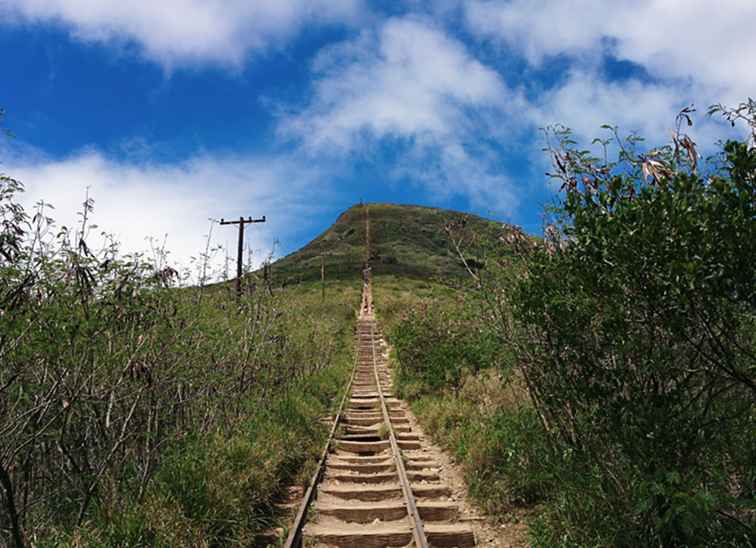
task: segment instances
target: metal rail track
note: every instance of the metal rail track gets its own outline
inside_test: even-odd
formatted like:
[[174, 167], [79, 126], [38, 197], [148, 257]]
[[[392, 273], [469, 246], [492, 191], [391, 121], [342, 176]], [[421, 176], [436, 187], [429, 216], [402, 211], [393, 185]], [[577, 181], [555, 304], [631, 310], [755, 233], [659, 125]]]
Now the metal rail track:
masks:
[[355, 366], [331, 428], [328, 440], [290, 530], [284, 547], [317, 546], [337, 546], [346, 548], [455, 546], [470, 547], [475, 545], [475, 537], [469, 525], [459, 523], [459, 507], [451, 499], [452, 491], [440, 481], [437, 465], [413, 428], [401, 402], [389, 394], [391, 382], [385, 356], [373, 313], [371, 295], [372, 284], [369, 278], [365, 283], [357, 330], [357, 350]]
[[[423, 523], [418, 510], [402, 457], [386, 402], [378, 369], [376, 356], [374, 323], [370, 320], [369, 329], [373, 376], [382, 414], [383, 422], [386, 428], [391, 450], [408, 516], [412, 524], [414, 546], [418, 548], [428, 548], [429, 545], [423, 529]], [[350, 395], [359, 364], [359, 350], [356, 355], [356, 362], [329, 433], [327, 441], [317, 465], [317, 469], [310, 481], [284, 546], [288, 548], [300, 548], [303, 544], [303, 532], [308, 518], [309, 508], [317, 498], [317, 486], [322, 480], [325, 472], [327, 458], [334, 445], [335, 434], [341, 422], [346, 401]], [[372, 314], [372, 301], [368, 295], [363, 295], [363, 321]], [[369, 284], [365, 289], [370, 292]]]
[[380, 400], [384, 423], [387, 425], [389, 438], [393, 455], [395, 461], [400, 483], [410, 519], [413, 524], [413, 537], [417, 548], [428, 548], [428, 542], [423, 528], [423, 524], [417, 508], [411, 486], [409, 482], [390, 416], [387, 408], [379, 376], [376, 357], [374, 324], [370, 324], [372, 347], [373, 369], [378, 393]]
[[[357, 330], [357, 349], [354, 367], [316, 470], [308, 486], [285, 543], [285, 548], [298, 548], [304, 545], [337, 546], [341, 548], [402, 547], [426, 548], [430, 546], [467, 548], [475, 546], [475, 535], [468, 525], [459, 523], [459, 506], [452, 501], [451, 490], [440, 482], [439, 466], [413, 430], [402, 403], [388, 393], [391, 383], [385, 355], [379, 355], [378, 344], [384, 344], [376, 329], [372, 296], [372, 278], [369, 267], [370, 233], [369, 211], [365, 205], [366, 250], [364, 280]], [[314, 505], [316, 512], [308, 511]]]

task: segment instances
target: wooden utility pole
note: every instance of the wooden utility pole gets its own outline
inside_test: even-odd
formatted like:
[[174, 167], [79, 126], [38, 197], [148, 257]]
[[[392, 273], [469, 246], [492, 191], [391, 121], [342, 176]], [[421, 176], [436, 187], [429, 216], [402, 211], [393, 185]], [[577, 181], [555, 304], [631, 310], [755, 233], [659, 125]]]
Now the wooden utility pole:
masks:
[[239, 224], [238, 242], [237, 265], [237, 276], [235, 282], [235, 288], [237, 296], [237, 300], [241, 298], [241, 282], [243, 267], [243, 251], [244, 229], [246, 224], [255, 223], [262, 223], [266, 222], [266, 217], [264, 216], [259, 219], [253, 219], [249, 216], [246, 220], [241, 216], [239, 220], [229, 221], [225, 221], [222, 217], [219, 224], [224, 225]]

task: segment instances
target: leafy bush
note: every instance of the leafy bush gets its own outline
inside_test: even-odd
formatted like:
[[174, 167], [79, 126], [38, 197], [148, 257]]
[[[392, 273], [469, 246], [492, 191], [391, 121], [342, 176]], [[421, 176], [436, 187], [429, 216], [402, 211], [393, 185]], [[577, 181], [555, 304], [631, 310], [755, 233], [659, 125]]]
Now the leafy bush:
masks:
[[164, 546], [245, 543], [269, 522], [272, 498], [285, 481], [291, 478], [323, 434], [316, 421], [346, 375], [354, 314], [344, 311], [357, 297], [357, 287], [344, 289], [342, 301], [321, 302], [317, 290], [303, 287], [280, 291], [248, 289], [238, 305], [226, 285], [176, 288], [177, 272], [159, 262], [121, 254], [113, 243], [95, 251], [87, 244], [92, 201], [86, 200], [77, 229], [57, 229], [41, 204], [31, 217], [17, 202], [23, 185], [7, 176], [0, 177], [0, 452], [0, 532], [14, 544], [136, 545], [153, 542]]
[[[753, 546], [756, 535], [756, 310], [756, 102], [750, 101], [731, 111], [717, 107], [730, 121], [745, 120], [752, 134], [749, 142], [727, 141], [719, 154], [702, 163], [692, 139], [681, 131], [684, 123], [692, 123], [690, 108], [682, 111], [671, 145], [642, 152], [639, 137], [621, 138], [614, 127], [611, 138], [594, 142], [604, 148], [603, 160], [577, 148], [568, 130], [554, 127], [546, 134], [564, 199], [552, 209], [554, 221], [541, 241], [504, 226], [497, 250], [464, 233], [464, 225], [448, 227], [452, 245], [468, 268], [478, 305], [417, 308], [392, 331], [405, 394], [421, 397], [414, 403], [420, 419], [466, 465], [471, 492], [490, 510], [536, 501], [545, 502], [530, 529], [535, 546]], [[505, 373], [505, 384], [520, 378], [531, 397], [516, 407], [486, 398], [484, 383], [467, 389], [468, 373], [484, 372], [496, 361]], [[618, 158], [608, 160], [615, 144]], [[478, 341], [480, 324], [487, 335]]]
[[[671, 146], [644, 153], [637, 152], [638, 139], [618, 140], [620, 152], [617, 162], [606, 162], [576, 148], [568, 132], [559, 128], [552, 134], [560, 141], [552, 148], [557, 176], [564, 182], [565, 199], [555, 210], [557, 221], [545, 246], [531, 254], [528, 272], [515, 295], [515, 312], [525, 329], [524, 339], [518, 339], [520, 365], [556, 450], [568, 455], [559, 502], [552, 507], [550, 526], [555, 538], [570, 539], [570, 544], [709, 546], [720, 543], [745, 543], [754, 538], [754, 457], [756, 365], [756, 149], [738, 141], [725, 143], [720, 161], [701, 166], [692, 140], [678, 130]], [[690, 123], [688, 109], [678, 121]]]
[[409, 309], [390, 334], [400, 364], [399, 373], [400, 383], [416, 394], [431, 393], [447, 388], [455, 392], [459, 391], [467, 375], [473, 375], [485, 368], [496, 367], [502, 360], [500, 340], [496, 332], [477, 320], [472, 307], [446, 308], [425, 303]]
[[532, 409], [522, 405], [514, 408], [486, 407], [473, 394], [456, 396], [448, 395], [424, 395], [413, 401], [413, 410], [426, 431], [432, 434], [435, 441], [450, 450], [454, 457], [464, 468], [466, 481], [471, 495], [481, 507], [494, 517], [506, 518], [508, 511], [514, 506], [530, 506], [543, 501], [555, 487], [550, 463], [551, 455], [545, 437], [545, 433]]
[[399, 390], [412, 400], [414, 411], [427, 432], [450, 451], [465, 468], [465, 475], [471, 495], [492, 515], [503, 515], [514, 505], [527, 507], [543, 500], [554, 486], [549, 465], [551, 455], [542, 426], [511, 369], [511, 354], [500, 340], [477, 298], [460, 298], [450, 302], [437, 301], [413, 305], [397, 320], [390, 333], [390, 340], [396, 351]]

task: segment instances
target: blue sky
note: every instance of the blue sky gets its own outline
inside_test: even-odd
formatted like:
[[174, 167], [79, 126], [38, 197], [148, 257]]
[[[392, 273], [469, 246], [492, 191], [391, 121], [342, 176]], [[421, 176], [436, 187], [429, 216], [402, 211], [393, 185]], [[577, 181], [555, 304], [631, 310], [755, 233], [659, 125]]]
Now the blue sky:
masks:
[[[422, 204], [458, 209], [521, 225], [530, 233], [540, 233], [543, 205], [553, 199], [538, 127], [564, 122], [589, 142], [607, 121], [641, 133], [654, 143], [667, 138], [678, 109], [693, 103], [702, 111], [713, 102], [737, 103], [756, 91], [756, 38], [749, 25], [756, 19], [756, 3], [750, 0], [724, 0], [715, 11], [698, 0], [538, 1], [447, 0], [372, 2], [365, 0], [172, 0], [123, 2], [119, 0], [0, 0], [0, 51], [4, 67], [0, 98], [14, 140], [0, 144], [0, 169], [27, 184], [27, 204], [42, 198], [55, 205], [58, 221], [70, 225], [87, 190], [95, 202], [95, 223], [120, 237], [128, 251], [147, 248], [146, 237], [166, 238], [175, 261], [184, 263], [201, 249], [212, 218], [265, 214], [270, 222], [253, 227], [248, 239], [259, 258], [277, 243], [278, 254], [296, 249], [328, 225], [347, 207], [361, 200]], [[725, 125], [700, 115], [693, 135], [704, 145], [728, 134]], [[234, 231], [213, 227], [214, 242], [233, 245]]]

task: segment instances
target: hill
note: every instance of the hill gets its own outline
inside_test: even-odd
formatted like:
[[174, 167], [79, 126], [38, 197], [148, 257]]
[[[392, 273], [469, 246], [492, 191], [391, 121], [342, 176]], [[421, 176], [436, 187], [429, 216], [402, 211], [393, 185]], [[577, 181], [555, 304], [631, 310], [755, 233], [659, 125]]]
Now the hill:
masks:
[[319, 279], [322, 259], [328, 279], [346, 279], [360, 277], [365, 256], [366, 216], [369, 217], [371, 248], [370, 262], [375, 275], [387, 274], [415, 278], [445, 278], [465, 275], [465, 269], [456, 252], [451, 249], [445, 227], [448, 223], [463, 223], [466, 231], [484, 240], [494, 241], [501, 231], [501, 224], [475, 215], [445, 209], [408, 205], [379, 204], [357, 204], [342, 213], [333, 225], [301, 249], [278, 260], [271, 265], [271, 271], [276, 278], [303, 281]]

